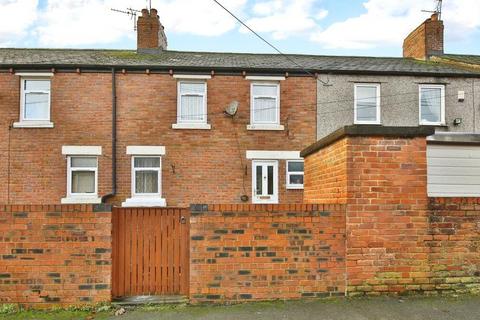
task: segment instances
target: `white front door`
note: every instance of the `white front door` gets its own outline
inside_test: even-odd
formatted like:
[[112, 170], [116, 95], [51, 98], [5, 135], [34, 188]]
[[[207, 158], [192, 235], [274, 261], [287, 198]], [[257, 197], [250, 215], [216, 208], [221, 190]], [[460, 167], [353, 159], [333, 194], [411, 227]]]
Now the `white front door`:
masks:
[[267, 161], [252, 161], [252, 188], [253, 194], [252, 199], [253, 203], [257, 203], [259, 204], [264, 203], [273, 204], [278, 203], [278, 161]]

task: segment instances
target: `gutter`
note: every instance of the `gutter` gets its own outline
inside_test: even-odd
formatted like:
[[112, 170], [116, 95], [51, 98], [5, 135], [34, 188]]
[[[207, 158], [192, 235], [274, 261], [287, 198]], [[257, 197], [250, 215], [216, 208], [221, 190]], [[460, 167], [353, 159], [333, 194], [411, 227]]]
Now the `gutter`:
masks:
[[116, 72], [115, 68], [111, 68], [112, 78], [112, 189], [111, 193], [107, 194], [102, 197], [102, 203], [106, 203], [107, 200], [115, 196], [117, 192], [117, 151], [116, 153], [117, 145], [117, 107], [116, 84]]

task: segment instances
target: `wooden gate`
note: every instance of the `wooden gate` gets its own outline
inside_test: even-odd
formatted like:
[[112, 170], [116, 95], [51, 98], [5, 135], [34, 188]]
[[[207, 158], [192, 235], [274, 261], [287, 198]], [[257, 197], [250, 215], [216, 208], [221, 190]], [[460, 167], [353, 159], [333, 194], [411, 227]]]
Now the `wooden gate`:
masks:
[[148, 295], [188, 295], [189, 287], [189, 209], [139, 208], [113, 208], [113, 246], [112, 257], [113, 261], [112, 284], [112, 294], [113, 298]]

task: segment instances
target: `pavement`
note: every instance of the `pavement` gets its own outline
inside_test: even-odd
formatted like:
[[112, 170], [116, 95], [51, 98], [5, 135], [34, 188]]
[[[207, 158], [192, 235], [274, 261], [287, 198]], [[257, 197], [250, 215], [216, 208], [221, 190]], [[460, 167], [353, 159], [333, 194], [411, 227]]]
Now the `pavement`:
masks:
[[120, 316], [111, 316], [106, 319], [125, 320], [152, 320], [156, 319], [175, 320], [219, 320], [223, 319], [234, 320], [249, 320], [253, 319], [264, 320], [356, 320], [461, 320], [480, 320], [480, 296], [463, 296], [459, 297], [409, 297], [403, 298], [387, 297], [306, 301], [269, 302], [224, 306], [188, 306], [166, 307], [154, 307], [131, 310]]

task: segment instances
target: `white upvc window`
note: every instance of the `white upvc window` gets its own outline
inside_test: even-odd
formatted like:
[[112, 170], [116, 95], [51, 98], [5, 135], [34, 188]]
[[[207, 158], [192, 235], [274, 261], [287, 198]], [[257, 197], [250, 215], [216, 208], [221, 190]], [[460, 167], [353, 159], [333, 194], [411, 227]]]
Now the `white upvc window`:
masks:
[[161, 197], [161, 157], [157, 156], [134, 156], [132, 159], [132, 193], [134, 197]]
[[283, 130], [283, 128], [280, 124], [280, 84], [277, 82], [251, 82], [250, 124], [247, 128], [250, 130]]
[[354, 124], [381, 124], [380, 93], [381, 88], [379, 84], [365, 84], [359, 83], [355, 84], [354, 93]]
[[162, 157], [165, 153], [165, 148], [162, 146], [131, 146], [127, 148], [127, 154], [131, 155], [131, 190], [132, 197], [121, 203], [123, 207], [166, 207], [166, 200], [162, 196]]
[[20, 81], [21, 85], [20, 96], [20, 113], [19, 122], [14, 123], [14, 127], [19, 128], [52, 128], [54, 123], [51, 123], [51, 79], [46, 76], [22, 76]]
[[419, 111], [420, 125], [445, 125], [445, 85], [423, 84], [419, 86]]
[[98, 195], [98, 158], [102, 153], [102, 148], [98, 146], [62, 146], [62, 154], [66, 156], [67, 164], [67, 196], [61, 200], [61, 203], [66, 204], [90, 204], [101, 203], [101, 200]]
[[304, 189], [304, 160], [286, 160], [286, 189]]
[[175, 129], [210, 129], [211, 127], [207, 122], [207, 84], [205, 80], [197, 80], [194, 79], [190, 80], [180, 80], [177, 84], [177, 123], [172, 126]]

